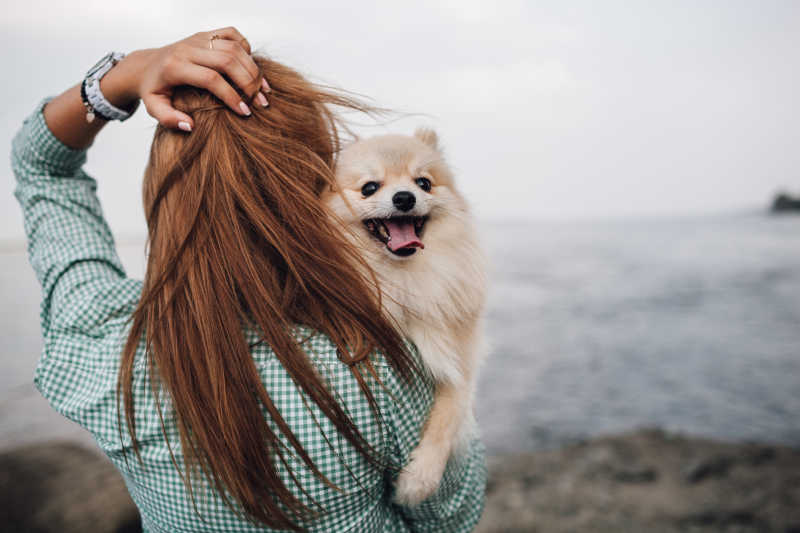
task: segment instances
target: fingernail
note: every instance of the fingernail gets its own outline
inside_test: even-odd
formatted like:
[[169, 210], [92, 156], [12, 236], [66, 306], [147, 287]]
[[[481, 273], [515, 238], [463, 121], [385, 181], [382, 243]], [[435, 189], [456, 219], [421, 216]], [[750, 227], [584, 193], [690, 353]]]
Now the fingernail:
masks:
[[271, 90], [271, 88], [267, 82], [265, 78], [262, 78], [262, 87], [266, 93], [270, 92]]
[[258, 92], [256, 98], [262, 107], [266, 107], [269, 105], [267, 100], [265, 96], [262, 92]]
[[184, 131], [191, 132], [192, 129], [190, 124], [189, 123], [184, 121], [180, 121], [179, 123], [178, 121], [178, 128]]
[[251, 115], [251, 112], [248, 106], [242, 101], [240, 101], [239, 106], [239, 107], [244, 115], [249, 116]]

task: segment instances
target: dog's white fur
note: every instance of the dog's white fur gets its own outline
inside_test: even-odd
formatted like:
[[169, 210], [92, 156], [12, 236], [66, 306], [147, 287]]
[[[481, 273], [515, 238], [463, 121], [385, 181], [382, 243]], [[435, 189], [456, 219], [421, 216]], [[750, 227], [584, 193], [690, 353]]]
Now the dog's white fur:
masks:
[[[472, 405], [478, 367], [486, 353], [483, 320], [486, 291], [485, 259], [477, 239], [476, 228], [466, 202], [455, 186], [453, 173], [445, 161], [435, 132], [419, 128], [413, 136], [384, 135], [357, 141], [342, 150], [336, 164], [337, 191], [327, 191], [322, 198], [345, 226], [345, 232], [355, 243], [377, 276], [384, 308], [403, 333], [414, 342], [424, 363], [436, 381], [435, 400], [420, 441], [397, 480], [395, 501], [413, 506], [431, 495], [437, 488], [451, 453], [460, 453], [474, 428]], [[429, 217], [420, 235], [425, 247], [407, 258], [392, 253], [365, 228], [363, 220], [407, 215]], [[402, 212], [393, 205], [392, 198], [400, 190], [415, 194], [416, 203], [412, 211]], [[370, 180], [381, 184], [377, 192], [365, 198], [361, 187]], [[428, 193], [414, 183], [418, 177], [427, 177], [433, 184]]]

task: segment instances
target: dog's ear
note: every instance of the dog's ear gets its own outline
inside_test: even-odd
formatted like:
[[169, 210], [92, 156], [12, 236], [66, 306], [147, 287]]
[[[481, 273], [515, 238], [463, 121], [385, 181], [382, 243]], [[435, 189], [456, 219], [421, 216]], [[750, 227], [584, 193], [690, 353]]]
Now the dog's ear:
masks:
[[435, 150], [439, 150], [439, 143], [438, 136], [434, 130], [428, 128], [420, 127], [415, 130], [414, 136], [424, 143], [430, 147]]

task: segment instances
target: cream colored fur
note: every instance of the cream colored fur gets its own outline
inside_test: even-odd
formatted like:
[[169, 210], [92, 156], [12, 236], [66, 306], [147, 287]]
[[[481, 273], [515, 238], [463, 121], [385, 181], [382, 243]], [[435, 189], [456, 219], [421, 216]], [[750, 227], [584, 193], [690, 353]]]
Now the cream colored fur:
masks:
[[[401, 331], [415, 343], [426, 366], [437, 382], [435, 400], [420, 441], [397, 480], [395, 498], [400, 504], [415, 505], [431, 495], [437, 488], [451, 453], [459, 453], [474, 430], [473, 399], [478, 367], [486, 353], [483, 320], [486, 291], [485, 259], [476, 237], [476, 229], [466, 202], [455, 186], [453, 174], [445, 161], [433, 130], [419, 129], [413, 136], [385, 135], [358, 141], [344, 148], [337, 161], [337, 191], [326, 192], [323, 198], [344, 225], [345, 232], [357, 245], [377, 276], [385, 310], [396, 322]], [[365, 229], [363, 220], [401, 215], [428, 216], [421, 237], [425, 247], [408, 257], [397, 257]], [[396, 210], [391, 197], [399, 191], [413, 192], [417, 204], [407, 213]], [[378, 182], [381, 186], [373, 195], [365, 197], [360, 188], [368, 181]], [[413, 180], [425, 176], [433, 182], [430, 192], [425, 192]]]

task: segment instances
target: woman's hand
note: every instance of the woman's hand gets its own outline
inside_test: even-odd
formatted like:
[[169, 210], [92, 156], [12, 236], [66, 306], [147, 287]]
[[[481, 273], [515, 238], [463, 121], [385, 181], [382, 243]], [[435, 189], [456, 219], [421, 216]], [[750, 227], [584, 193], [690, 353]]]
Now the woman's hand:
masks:
[[[190, 131], [193, 126], [191, 117], [175, 109], [170, 102], [173, 88], [180, 85], [190, 85], [207, 89], [240, 115], [250, 115], [249, 108], [236, 91], [223, 77], [223, 73], [245, 94], [263, 106], [269, 105], [264, 93], [270, 91], [267, 82], [260, 75], [259, 69], [250, 55], [251, 50], [248, 42], [234, 27], [197, 33], [185, 39], [163, 47], [132, 52], [108, 73], [100, 85], [105, 95], [107, 84], [112, 94], [116, 90], [120, 93], [117, 101], [124, 104], [141, 98], [147, 112], [165, 126]], [[111, 96], [106, 95], [108, 99], [114, 103]]]
[[[117, 107], [128, 109], [141, 97], [147, 112], [165, 126], [190, 131], [194, 125], [191, 117], [175, 109], [171, 103], [172, 88], [182, 85], [190, 85], [207, 89], [240, 115], [249, 115], [250, 111], [233, 86], [223, 78], [222, 73], [249, 98], [264, 106], [268, 105], [265, 95], [269, 90], [269, 84], [261, 77], [257, 66], [250, 55], [250, 47], [246, 39], [233, 27], [198, 33], [178, 42], [162, 47], [131, 52], [108, 72], [101, 80], [100, 87], [105, 98]], [[107, 121], [100, 119], [87, 123], [79, 83], [47, 103], [43, 111], [48, 127], [59, 140], [70, 147], [78, 149], [88, 147]]]

